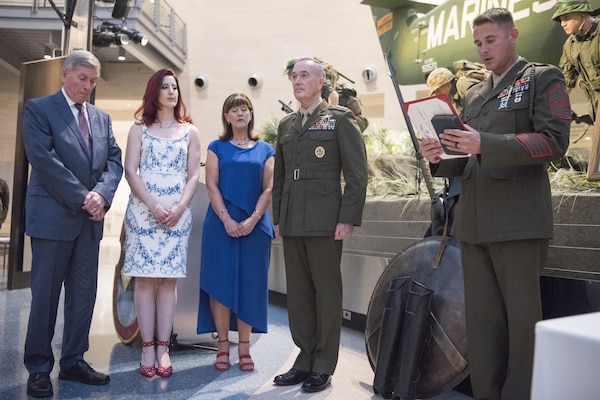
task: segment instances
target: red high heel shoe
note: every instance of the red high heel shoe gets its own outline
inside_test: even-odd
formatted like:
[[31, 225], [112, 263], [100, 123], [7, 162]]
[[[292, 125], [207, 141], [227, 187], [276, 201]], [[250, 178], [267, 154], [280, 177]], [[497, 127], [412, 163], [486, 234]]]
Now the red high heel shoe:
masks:
[[[239, 369], [246, 372], [250, 372], [253, 371], [255, 366], [250, 354], [240, 354], [239, 357]], [[249, 344], [249, 341], [239, 341], [240, 344]]]
[[[215, 361], [214, 365], [216, 370], [220, 372], [226, 371], [230, 368], [229, 353], [230, 352], [219, 352], [216, 356], [217, 360], [221, 357], [227, 357], [227, 361], [219, 361]], [[219, 343], [223, 343], [228, 342], [228, 339], [224, 339], [222, 340], [218, 340]]]
[[[154, 365], [150, 366], [145, 366], [140, 363], [140, 374], [144, 376], [149, 378], [153, 377], [157, 373], [157, 369]], [[142, 347], [147, 347], [154, 346], [155, 342], [154, 341], [150, 341], [148, 342], [142, 342]]]
[[[164, 378], [166, 378], [170, 377], [173, 373], [173, 368], [172, 364], [167, 367], [164, 367], [158, 363], [157, 372], [158, 375]], [[170, 340], [164, 341], [157, 340], [156, 342], [157, 346], [162, 346], [167, 347], [167, 352], [168, 354], [168, 349], [170, 345]]]

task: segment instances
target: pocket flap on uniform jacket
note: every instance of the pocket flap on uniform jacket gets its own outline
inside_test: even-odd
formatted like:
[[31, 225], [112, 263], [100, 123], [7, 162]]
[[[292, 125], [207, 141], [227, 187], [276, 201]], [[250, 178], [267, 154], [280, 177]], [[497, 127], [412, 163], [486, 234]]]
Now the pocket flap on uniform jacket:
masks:
[[540, 164], [533, 165], [514, 167], [510, 167], [494, 168], [490, 170], [490, 177], [494, 179], [508, 180], [517, 181], [523, 181], [528, 179], [534, 176], [538, 176], [546, 172], [544, 166]]
[[329, 181], [332, 183], [327, 185], [327, 181], [319, 180], [317, 181], [305, 181], [305, 190], [312, 192], [317, 193], [322, 196], [328, 196], [333, 193], [339, 191], [339, 182], [335, 181]]
[[284, 145], [282, 144], [286, 144], [292, 141], [293, 139], [293, 135], [291, 134], [286, 134], [288, 135], [283, 135], [279, 140], [279, 144]]
[[322, 141], [330, 141], [334, 139], [334, 133], [331, 131], [326, 131], [316, 130], [314, 131], [310, 131], [309, 133], [309, 137], [311, 140]]

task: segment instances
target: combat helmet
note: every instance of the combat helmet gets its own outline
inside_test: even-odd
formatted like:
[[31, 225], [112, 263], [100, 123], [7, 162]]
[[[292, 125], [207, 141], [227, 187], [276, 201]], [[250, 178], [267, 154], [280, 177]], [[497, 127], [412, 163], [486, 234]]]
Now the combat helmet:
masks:
[[597, 15], [593, 11], [588, 1], [586, 0], [558, 0], [555, 6], [555, 10], [551, 20], [558, 22], [560, 17], [561, 16], [570, 13], [589, 13], [593, 15]]
[[293, 70], [293, 68], [297, 62], [299, 58], [300, 57], [296, 57], [294, 58], [290, 58], [286, 63], [285, 70], [284, 68], [283, 75], [285, 75], [290, 76]]
[[436, 90], [442, 86], [450, 82], [455, 79], [455, 75], [451, 71], [446, 68], [437, 68], [430, 73], [427, 79], [427, 85], [430, 91], [431, 95], [435, 94]]

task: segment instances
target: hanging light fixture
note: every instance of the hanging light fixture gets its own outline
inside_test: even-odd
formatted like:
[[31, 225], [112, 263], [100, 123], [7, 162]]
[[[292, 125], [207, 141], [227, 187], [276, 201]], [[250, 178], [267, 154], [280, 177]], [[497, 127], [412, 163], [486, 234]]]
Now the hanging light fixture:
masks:
[[131, 41], [142, 46], [148, 45], [148, 38], [138, 31], [131, 30], [121, 24], [113, 24], [106, 22], [96, 27], [93, 32], [93, 45], [96, 47], [108, 47], [112, 45], [126, 45]]
[[133, 41], [133, 42], [142, 46], [146, 46], [147, 45], [149, 40], [148, 40], [147, 36], [146, 36], [138, 31], [132, 30], [130, 30], [126, 27], [121, 27], [118, 31], [122, 34], [128, 35], [126, 36]]
[[119, 47], [119, 54], [117, 58], [120, 61], [125, 61], [126, 59], [126, 52], [124, 47], [120, 46]]

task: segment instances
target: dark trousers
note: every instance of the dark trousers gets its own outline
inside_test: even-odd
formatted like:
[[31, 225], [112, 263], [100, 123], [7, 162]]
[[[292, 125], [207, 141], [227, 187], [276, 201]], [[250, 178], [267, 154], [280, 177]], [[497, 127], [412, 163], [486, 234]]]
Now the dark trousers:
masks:
[[529, 400], [532, 377], [535, 325], [542, 318], [540, 288], [540, 275], [545, 264], [549, 240], [543, 239], [534, 239], [479, 244], [461, 243], [461, 252], [464, 276], [465, 298], [465, 309], [469, 367], [474, 397], [478, 399], [497, 400]]
[[24, 362], [29, 373], [48, 372], [52, 370], [55, 361], [51, 344], [54, 334], [59, 300], [63, 283], [65, 291], [64, 302], [64, 322], [61, 359], [60, 364], [61, 368], [71, 368], [89, 348], [89, 333], [96, 296], [97, 286], [99, 241], [93, 239], [91, 222], [86, 222], [79, 236], [71, 241], [57, 241], [35, 238], [31, 238], [32, 252], [31, 284], [32, 300], [25, 346]]
[[283, 237], [283, 242], [287, 287], [287, 304], [291, 334], [295, 344], [300, 348], [300, 352], [293, 367], [307, 372], [318, 372], [333, 375], [338, 359], [342, 314], [342, 283], [340, 267], [343, 241], [334, 241], [333, 237]]

